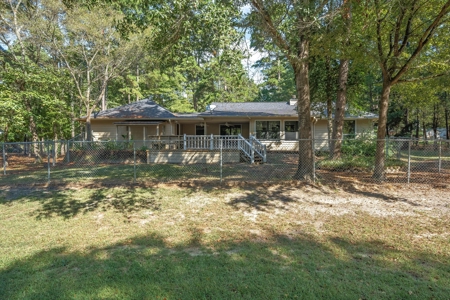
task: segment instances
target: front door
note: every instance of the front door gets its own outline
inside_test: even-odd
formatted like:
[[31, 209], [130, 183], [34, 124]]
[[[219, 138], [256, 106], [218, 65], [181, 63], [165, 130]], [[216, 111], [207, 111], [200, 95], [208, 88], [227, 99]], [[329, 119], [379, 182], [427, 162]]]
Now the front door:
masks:
[[205, 135], [205, 129], [204, 125], [196, 125], [195, 130], [196, 128], [196, 133], [197, 137], [199, 135]]

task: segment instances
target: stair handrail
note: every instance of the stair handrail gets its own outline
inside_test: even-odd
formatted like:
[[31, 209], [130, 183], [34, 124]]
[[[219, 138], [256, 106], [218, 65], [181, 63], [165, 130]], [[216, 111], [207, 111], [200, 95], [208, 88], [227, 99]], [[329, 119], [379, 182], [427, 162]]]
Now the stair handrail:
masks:
[[249, 157], [252, 164], [254, 163], [254, 149], [250, 143], [240, 134], [238, 136], [238, 140], [241, 142], [238, 142], [238, 148], [243, 151], [245, 155]]
[[267, 150], [266, 145], [262, 144], [255, 136], [251, 135], [250, 136], [249, 140], [250, 140], [252, 146], [257, 153], [259, 155], [260, 155], [263, 160], [263, 164], [267, 162]]

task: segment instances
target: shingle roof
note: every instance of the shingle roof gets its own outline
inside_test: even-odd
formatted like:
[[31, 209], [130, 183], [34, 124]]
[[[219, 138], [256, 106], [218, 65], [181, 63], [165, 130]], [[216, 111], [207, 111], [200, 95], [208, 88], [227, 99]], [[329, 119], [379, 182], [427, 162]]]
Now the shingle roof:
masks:
[[223, 103], [213, 102], [209, 107], [215, 107], [214, 109], [206, 112], [200, 113], [199, 116], [209, 117], [212, 116], [244, 116], [259, 117], [282, 116], [296, 116], [298, 113], [295, 105], [289, 105], [289, 102], [253, 102], [231, 103]]
[[113, 108], [102, 111], [95, 115], [94, 114], [94, 118], [111, 118], [128, 119], [126, 118], [135, 119], [169, 119], [176, 118], [176, 116], [153, 101], [148, 99], [145, 99], [118, 107]]
[[[198, 113], [173, 113], [162, 107], [152, 100], [146, 99], [103, 111], [93, 115], [94, 119], [105, 119], [109, 118], [118, 119], [152, 119], [156, 120], [167, 119], [194, 119], [208, 117], [275, 117], [284, 116], [297, 117], [297, 105], [290, 105], [289, 102], [237, 102], [225, 103], [215, 102], [211, 103], [210, 107], [214, 107], [214, 109]], [[325, 105], [314, 104], [311, 108], [311, 115], [319, 117], [327, 115], [323, 112]], [[351, 116], [346, 112], [346, 118], [367, 118], [372, 119], [377, 117], [375, 114], [369, 113], [360, 114], [359, 116]]]

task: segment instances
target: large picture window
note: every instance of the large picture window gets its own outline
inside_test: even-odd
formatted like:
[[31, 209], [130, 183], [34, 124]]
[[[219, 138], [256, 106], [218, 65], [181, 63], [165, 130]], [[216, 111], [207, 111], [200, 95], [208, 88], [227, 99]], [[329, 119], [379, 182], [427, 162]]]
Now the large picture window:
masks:
[[355, 120], [345, 120], [344, 123], [343, 130], [343, 134], [344, 138], [354, 138], [356, 134]]
[[256, 137], [260, 139], [280, 139], [280, 121], [256, 121]]
[[231, 135], [235, 136], [241, 134], [242, 134], [242, 129], [240, 124], [236, 124], [232, 125], [220, 125], [220, 135], [230, 136]]
[[285, 121], [285, 139], [288, 140], [294, 140], [298, 139], [298, 121]]

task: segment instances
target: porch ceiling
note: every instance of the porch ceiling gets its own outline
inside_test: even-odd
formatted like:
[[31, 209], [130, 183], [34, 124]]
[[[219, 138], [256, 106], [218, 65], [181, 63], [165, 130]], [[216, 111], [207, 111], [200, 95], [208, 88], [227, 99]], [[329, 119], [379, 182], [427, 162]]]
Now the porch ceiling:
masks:
[[137, 125], [135, 126], [150, 125], [158, 125], [165, 122], [166, 121], [124, 121], [122, 122], [114, 122], [114, 125], [125, 125], [130, 126]]

